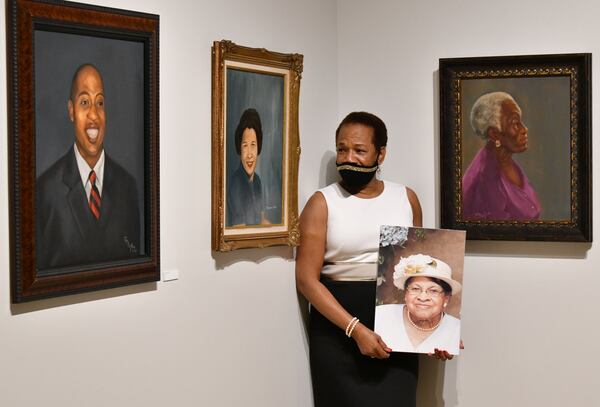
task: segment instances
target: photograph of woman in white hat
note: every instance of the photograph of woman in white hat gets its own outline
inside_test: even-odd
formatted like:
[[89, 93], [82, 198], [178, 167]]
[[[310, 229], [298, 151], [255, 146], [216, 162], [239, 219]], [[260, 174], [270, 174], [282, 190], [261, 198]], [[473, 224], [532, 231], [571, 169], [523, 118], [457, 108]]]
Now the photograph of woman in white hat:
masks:
[[[387, 297], [384, 301], [383, 287], [378, 287], [378, 296], [375, 314], [375, 331], [392, 351], [423, 353], [433, 353], [437, 350], [443, 350], [452, 355], [459, 355], [460, 333], [459, 304], [450, 305], [453, 299], [461, 292], [462, 286], [458, 279], [453, 277], [453, 271], [450, 265], [439, 257], [443, 254], [453, 250], [452, 259], [456, 264], [457, 258], [464, 257], [464, 233], [458, 236], [452, 231], [410, 228], [401, 244], [395, 246], [393, 259], [387, 267], [380, 267], [381, 278], [389, 287]], [[449, 232], [455, 242], [456, 250], [447, 246]], [[412, 255], [415, 249], [420, 250], [429, 249]], [[448, 311], [452, 308], [452, 316]], [[462, 260], [459, 265], [462, 270]], [[462, 253], [460, 243], [462, 239]], [[389, 262], [379, 261], [384, 264]]]

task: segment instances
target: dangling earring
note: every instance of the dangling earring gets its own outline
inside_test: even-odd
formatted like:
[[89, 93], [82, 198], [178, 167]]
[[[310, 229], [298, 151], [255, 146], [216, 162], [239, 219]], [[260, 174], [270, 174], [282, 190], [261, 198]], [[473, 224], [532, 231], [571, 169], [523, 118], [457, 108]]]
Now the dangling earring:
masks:
[[495, 147], [498, 148], [502, 145], [501, 144], [500, 140], [496, 139], [498, 140], [495, 140]]
[[446, 307], [447, 305], [447, 303], [444, 303], [443, 306]]

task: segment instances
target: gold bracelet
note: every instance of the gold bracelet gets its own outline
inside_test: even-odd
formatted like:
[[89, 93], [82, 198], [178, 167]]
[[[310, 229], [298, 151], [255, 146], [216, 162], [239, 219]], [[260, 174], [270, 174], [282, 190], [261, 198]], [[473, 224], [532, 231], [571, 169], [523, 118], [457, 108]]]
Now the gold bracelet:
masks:
[[346, 328], [345, 333], [347, 337], [350, 337], [350, 329], [351, 329], [354, 322], [359, 320], [357, 319], [359, 318], [353, 317], [349, 322]]

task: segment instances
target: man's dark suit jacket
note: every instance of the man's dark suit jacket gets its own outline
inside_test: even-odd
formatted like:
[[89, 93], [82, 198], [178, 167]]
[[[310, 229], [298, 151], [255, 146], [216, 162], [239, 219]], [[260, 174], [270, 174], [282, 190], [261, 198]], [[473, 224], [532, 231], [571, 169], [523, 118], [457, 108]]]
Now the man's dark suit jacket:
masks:
[[140, 241], [139, 206], [135, 180], [127, 171], [105, 154], [103, 185], [101, 197], [100, 219], [96, 219], [91, 212], [78, 168], [74, 151], [71, 147], [68, 152], [41, 175], [37, 180], [37, 205], [36, 210], [38, 271], [50, 268], [89, 264], [119, 260], [139, 255]]

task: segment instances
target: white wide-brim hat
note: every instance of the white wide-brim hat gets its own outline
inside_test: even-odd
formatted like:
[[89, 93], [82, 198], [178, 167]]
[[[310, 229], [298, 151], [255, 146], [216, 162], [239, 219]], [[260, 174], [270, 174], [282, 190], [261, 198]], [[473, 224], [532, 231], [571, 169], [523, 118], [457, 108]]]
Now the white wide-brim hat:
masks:
[[427, 255], [419, 254], [402, 257], [399, 262], [395, 267], [395, 271], [393, 275], [394, 285], [401, 290], [405, 290], [404, 285], [407, 279], [413, 277], [427, 277], [436, 278], [444, 281], [450, 285], [453, 295], [461, 291], [462, 285], [457, 281], [452, 278], [452, 271], [449, 265], [443, 261]]

